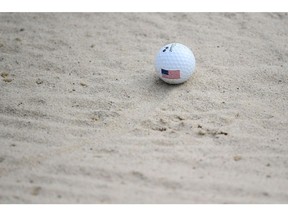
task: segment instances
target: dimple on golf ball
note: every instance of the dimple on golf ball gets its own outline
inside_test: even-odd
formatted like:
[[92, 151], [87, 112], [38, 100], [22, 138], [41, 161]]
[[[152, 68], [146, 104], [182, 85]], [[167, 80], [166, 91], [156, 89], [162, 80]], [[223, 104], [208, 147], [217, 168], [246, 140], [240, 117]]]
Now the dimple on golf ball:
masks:
[[194, 72], [196, 64], [195, 58], [193, 52], [189, 48], [182, 44], [178, 43], [171, 43], [162, 47], [159, 51], [156, 57], [155, 64], [155, 68], [158, 76], [165, 82], [171, 84], [179, 84], [184, 82], [188, 80]]

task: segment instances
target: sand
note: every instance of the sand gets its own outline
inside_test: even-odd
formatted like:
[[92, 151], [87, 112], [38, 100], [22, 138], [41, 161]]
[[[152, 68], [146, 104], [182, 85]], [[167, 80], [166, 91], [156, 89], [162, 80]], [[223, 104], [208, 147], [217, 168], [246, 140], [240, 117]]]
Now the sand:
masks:
[[[0, 203], [288, 203], [288, 96], [288, 13], [63, 13], [0, 13]], [[154, 58], [160, 48], [171, 41], [184, 44], [193, 50], [197, 62], [196, 70], [190, 80], [181, 85], [168, 85], [158, 79], [154, 70]]]

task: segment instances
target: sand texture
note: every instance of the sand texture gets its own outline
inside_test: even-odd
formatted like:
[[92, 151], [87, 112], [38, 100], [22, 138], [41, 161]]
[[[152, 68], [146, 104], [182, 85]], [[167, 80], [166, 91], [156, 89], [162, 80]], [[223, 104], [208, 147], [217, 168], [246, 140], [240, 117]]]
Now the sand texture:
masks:
[[[0, 13], [0, 203], [288, 203], [288, 14], [268, 13], [75, 13]], [[191, 48], [196, 58], [196, 71], [188, 82], [181, 85], [168, 85], [157, 78], [154, 68], [154, 58], [160, 47], [171, 42], [179, 42]]]

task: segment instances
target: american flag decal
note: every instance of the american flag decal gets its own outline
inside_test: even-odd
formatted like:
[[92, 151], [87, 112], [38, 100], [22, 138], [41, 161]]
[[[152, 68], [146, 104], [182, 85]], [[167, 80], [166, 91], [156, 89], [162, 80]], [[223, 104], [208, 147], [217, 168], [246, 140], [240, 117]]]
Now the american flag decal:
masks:
[[162, 78], [173, 79], [180, 79], [180, 70], [169, 70], [161, 69]]

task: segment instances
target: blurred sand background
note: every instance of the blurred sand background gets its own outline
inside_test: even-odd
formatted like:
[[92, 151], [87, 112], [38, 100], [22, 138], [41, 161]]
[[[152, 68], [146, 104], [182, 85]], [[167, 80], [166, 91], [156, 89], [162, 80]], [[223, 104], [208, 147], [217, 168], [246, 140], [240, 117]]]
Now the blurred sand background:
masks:
[[[288, 63], [288, 13], [73, 13], [0, 13], [0, 203], [288, 203]], [[196, 71], [191, 79], [183, 85], [171, 86], [158, 79], [154, 70], [154, 58], [160, 47], [171, 42], [179, 42], [191, 48], [196, 58]]]

